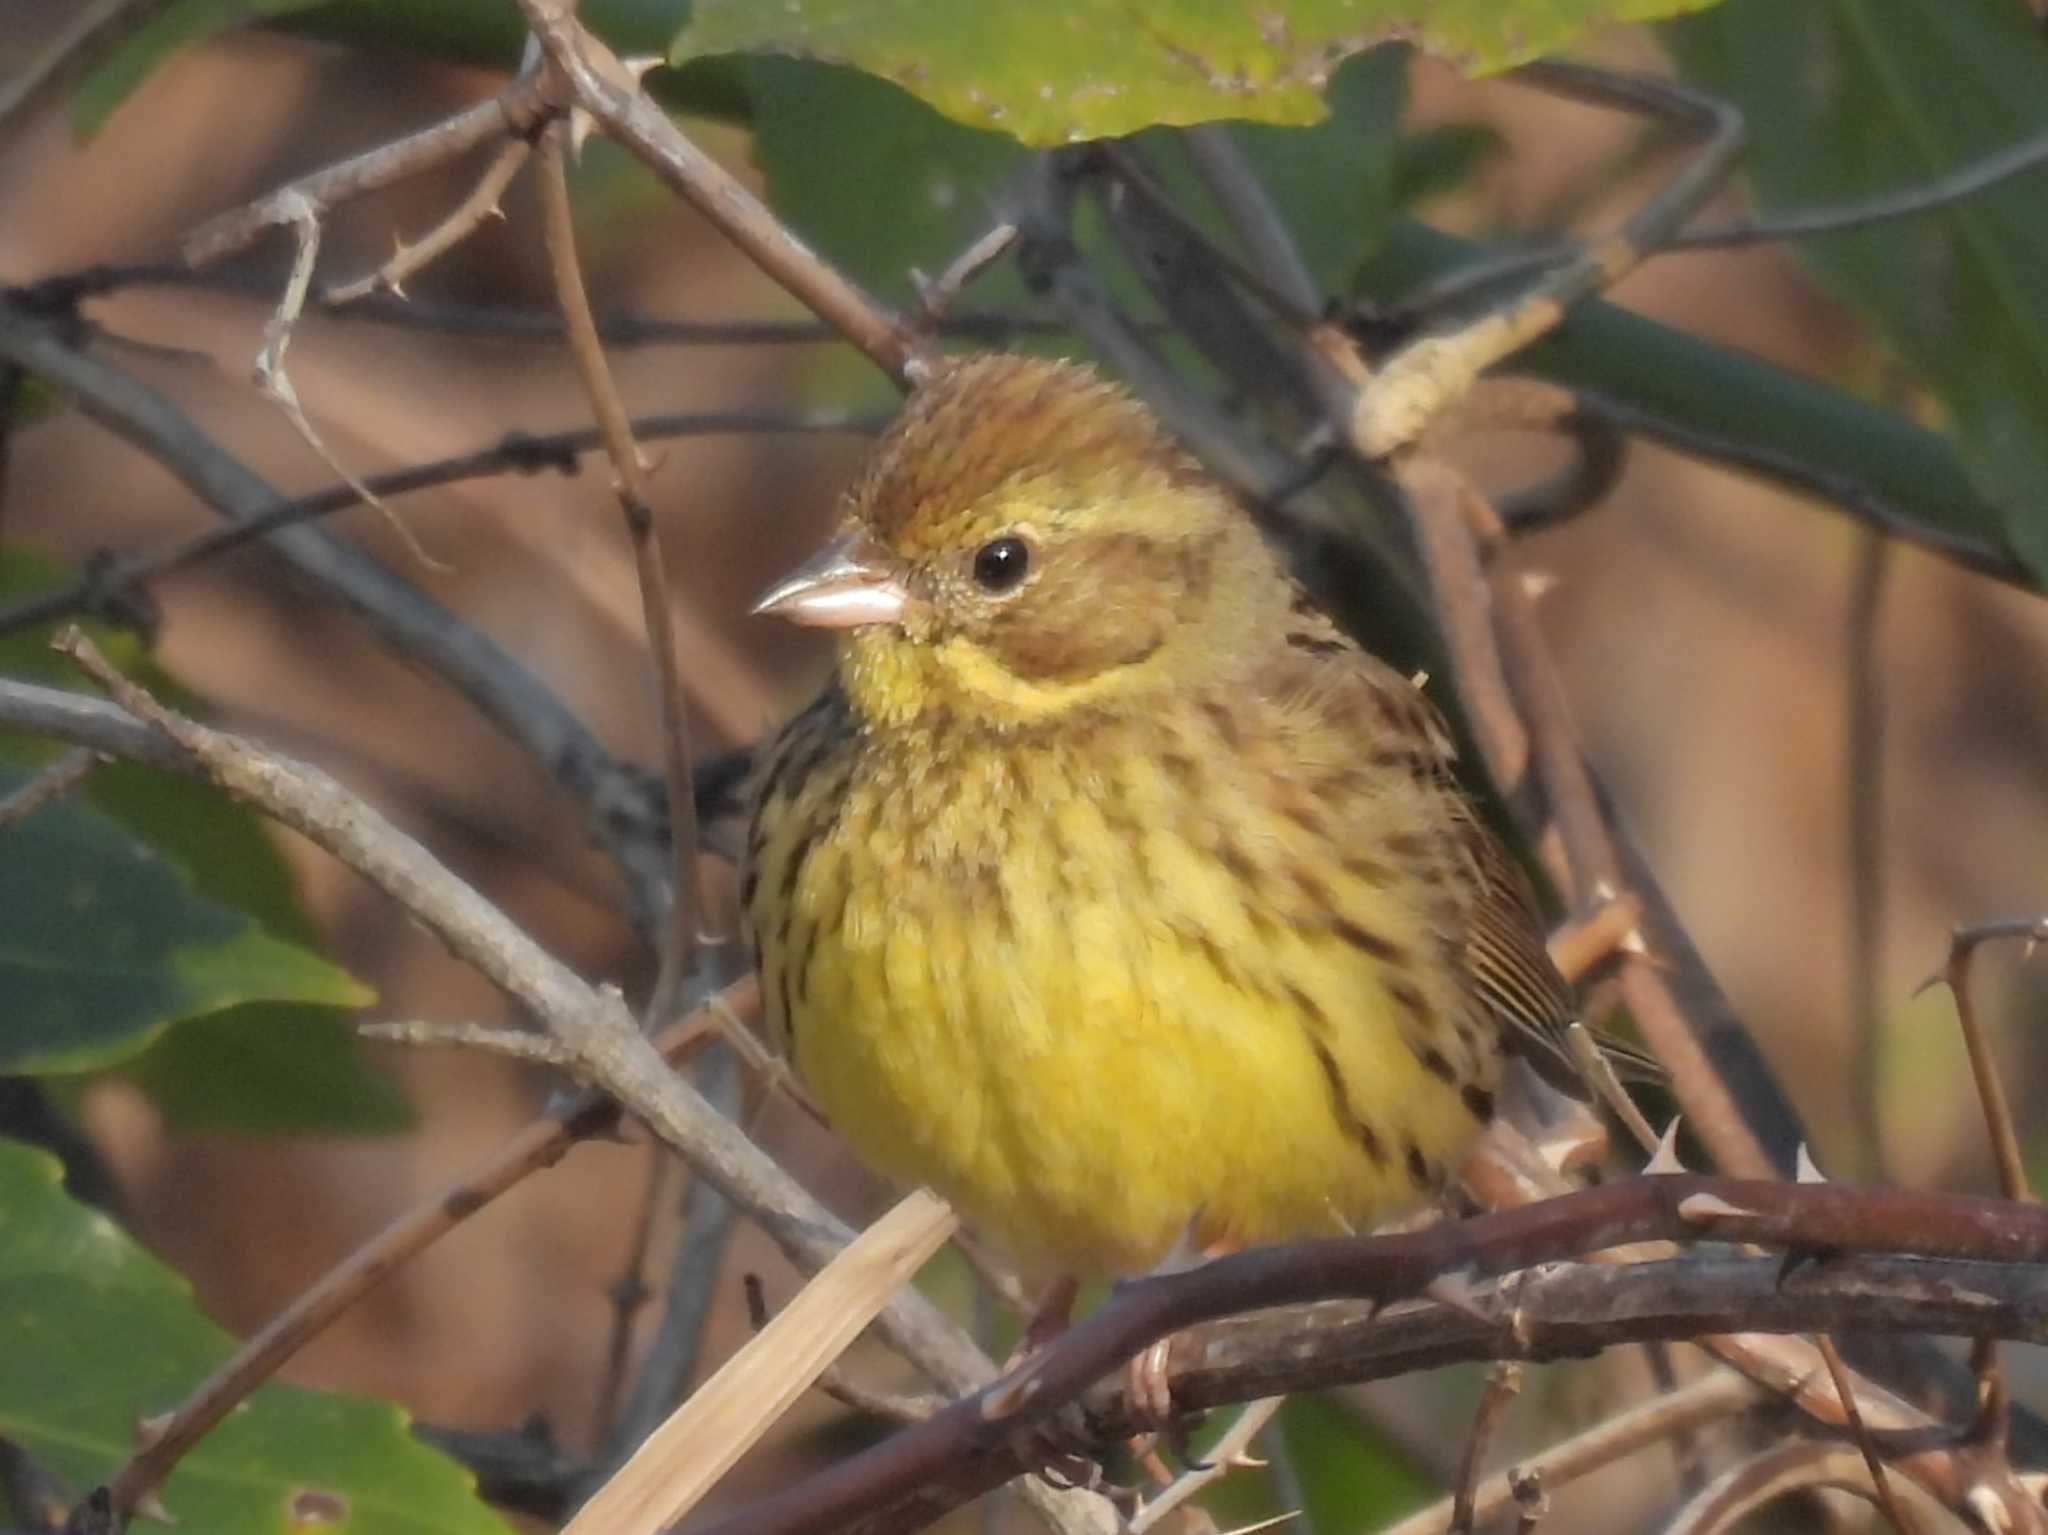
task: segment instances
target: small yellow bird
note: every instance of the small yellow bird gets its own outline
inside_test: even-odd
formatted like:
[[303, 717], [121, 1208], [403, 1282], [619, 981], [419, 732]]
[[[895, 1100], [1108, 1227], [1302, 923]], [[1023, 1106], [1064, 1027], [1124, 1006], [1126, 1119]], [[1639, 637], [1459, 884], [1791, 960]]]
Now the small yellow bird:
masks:
[[756, 611], [843, 631], [834, 680], [776, 736], [757, 769], [744, 887], [771, 1030], [834, 1125], [877, 1170], [937, 1190], [1037, 1276], [1142, 1272], [1173, 1251], [1363, 1229], [1431, 1197], [1492, 1115], [1504, 1049], [1520, 1049], [1569, 1078], [1570, 995], [1549, 961], [1526, 882], [1453, 781], [1448, 732], [1416, 686], [1350, 642], [1290, 578], [1240, 505], [1127, 393], [1077, 364], [982, 355], [948, 363], [912, 396], [849, 495], [844, 535], [762, 598]]

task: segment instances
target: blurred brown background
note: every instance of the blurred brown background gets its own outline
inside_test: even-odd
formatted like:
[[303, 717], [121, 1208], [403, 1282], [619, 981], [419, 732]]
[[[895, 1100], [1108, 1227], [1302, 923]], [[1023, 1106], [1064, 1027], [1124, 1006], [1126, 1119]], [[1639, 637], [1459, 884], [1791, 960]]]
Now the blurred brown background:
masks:
[[[1885, 735], [1876, 765], [1849, 752], [1848, 594], [1867, 536], [1844, 517], [1661, 451], [1637, 448], [1619, 490], [1590, 516], [1527, 541], [1517, 560], [1557, 578], [1543, 610], [1569, 671], [1586, 737], [1694, 934], [1812, 1129], [1825, 1166], [1871, 1171], [1858, 1090], [1873, 1057], [1884, 1174], [1907, 1183], [1988, 1188], [1988, 1161], [1946, 997], [1908, 995], [1940, 962], [1952, 922], [2048, 908], [2048, 605], [1900, 547], [1888, 556], [1874, 661]], [[643, 983], [645, 966], [616, 919], [618, 882], [538, 772], [434, 682], [402, 668], [297, 592], [262, 555], [240, 554], [162, 582], [162, 662], [232, 726], [324, 764], [390, 812], [586, 974]], [[202, 217], [489, 92], [491, 78], [259, 36], [187, 53], [160, 73], [83, 149], [50, 111], [0, 150], [0, 280], [22, 281], [95, 262], [153, 259]], [[644, 1148], [601, 1144], [530, 1181], [358, 1308], [293, 1366], [293, 1378], [394, 1396], [431, 1421], [493, 1428], [543, 1410], [572, 1444], [588, 1431], [616, 1278], [648, 1175]], [[381, 1051], [422, 1115], [416, 1134], [362, 1143], [169, 1138], [139, 1097], [109, 1088], [89, 1106], [142, 1238], [194, 1281], [203, 1306], [233, 1331], [246, 1331], [410, 1200], [442, 1185], [542, 1103], [547, 1083], [490, 1060]], [[437, 565], [423, 566], [374, 509], [333, 520], [525, 659], [622, 755], [652, 763], [655, 751], [631, 567], [600, 465], [577, 477], [499, 478], [405, 499], [398, 509]], [[744, 742], [817, 677], [821, 652], [743, 616], [747, 599], [822, 530], [858, 445], [845, 439], [769, 438], [670, 443], [656, 481], [701, 737]], [[298, 393], [339, 459], [363, 473], [584, 421], [582, 396], [560, 350], [312, 317], [290, 355]], [[246, 383], [269, 301], [196, 291], [138, 290], [93, 303], [92, 317], [129, 344], [115, 353], [281, 487], [315, 488], [333, 476]], [[1412, 115], [1492, 123], [1511, 148], [1434, 216], [1469, 231], [1610, 218], [1639, 182], [1616, 186], [1601, 168], [1634, 140], [1631, 126], [1504, 85], [1467, 86], [1422, 68]], [[1855, 319], [1814, 289], [1788, 252], [1660, 259], [1617, 295], [1658, 318], [1915, 408]], [[0, 522], [6, 541], [65, 558], [148, 545], [211, 520], [162, 470], [74, 414], [17, 437]], [[578, 189], [597, 205], [584, 257], [600, 309], [706, 318], [793, 312], [788, 301], [641, 176], [599, 164]], [[294, 844], [306, 898], [341, 961], [380, 990], [379, 1016], [496, 1020], [500, 999], [342, 870]], [[817, 353], [802, 348], [643, 348], [613, 356], [630, 405], [642, 410], [792, 401]], [[529, 187], [518, 185], [507, 213], [413, 285], [417, 292], [484, 303], [547, 307]], [[328, 225], [322, 276], [352, 276], [431, 223], [467, 186], [449, 176], [345, 209]], [[1874, 860], [1882, 921], [1871, 1018], [1852, 1008], [1850, 793], [1878, 766], [1885, 804]], [[2039, 1001], [2002, 950], [1981, 971], [2030, 1149], [2041, 1147]], [[766, 1137], [850, 1216], [872, 1205], [820, 1136], [773, 1118]], [[766, 1243], [742, 1229], [725, 1263], [764, 1274], [774, 1303], [793, 1281]], [[57, 8], [0, 3], [0, 69]], [[1487, 477], [1505, 483], [1544, 460], [1542, 448], [1506, 443], [1483, 453]], [[733, 1281], [710, 1340], [713, 1363], [745, 1329]], [[758, 1456], [728, 1488], [734, 1495], [777, 1473]], [[741, 164], [743, 140], [713, 132], [710, 144]], [[1646, 44], [1620, 36], [1607, 51], [1640, 58]], [[283, 271], [280, 239], [262, 248], [265, 270]]]

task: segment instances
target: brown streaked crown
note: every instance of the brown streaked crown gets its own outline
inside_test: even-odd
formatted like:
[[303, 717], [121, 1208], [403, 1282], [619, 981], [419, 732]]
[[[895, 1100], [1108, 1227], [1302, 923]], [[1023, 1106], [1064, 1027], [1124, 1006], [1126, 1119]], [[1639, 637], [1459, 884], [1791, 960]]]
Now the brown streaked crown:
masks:
[[1169, 489], [1216, 486], [1199, 464], [1168, 435], [1146, 407], [1084, 363], [987, 353], [950, 360], [935, 377], [915, 391], [882, 439], [848, 498], [851, 512], [901, 555], [914, 559], [936, 550], [964, 548], [995, 528], [1009, 494], [1039, 485], [1038, 501], [1079, 505], [1147, 498]]

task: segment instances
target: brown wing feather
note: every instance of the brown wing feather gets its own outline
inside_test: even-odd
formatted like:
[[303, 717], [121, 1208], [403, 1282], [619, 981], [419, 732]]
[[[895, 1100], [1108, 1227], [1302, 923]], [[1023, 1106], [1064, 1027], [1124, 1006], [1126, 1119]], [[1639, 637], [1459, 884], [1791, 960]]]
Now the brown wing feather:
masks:
[[[1301, 591], [1291, 611], [1288, 668], [1322, 673], [1325, 691], [1333, 673], [1343, 673], [1346, 693], [1361, 686], [1395, 711], [1397, 729], [1414, 744], [1409, 770], [1433, 780], [1443, 793], [1475, 887], [1464, 917], [1465, 969], [1477, 998], [1495, 1024], [1506, 1047], [1523, 1056], [1551, 1084], [1582, 1099], [1589, 1092], [1567, 1032], [1577, 1017], [1575, 998], [1549, 958], [1540, 910], [1526, 873], [1480, 818], [1454, 773], [1455, 744], [1440, 715], [1411, 684], [1357, 645]], [[1598, 1045], [1624, 1081], [1658, 1082], [1666, 1075], [1654, 1057], [1609, 1036], [1595, 1034]]]

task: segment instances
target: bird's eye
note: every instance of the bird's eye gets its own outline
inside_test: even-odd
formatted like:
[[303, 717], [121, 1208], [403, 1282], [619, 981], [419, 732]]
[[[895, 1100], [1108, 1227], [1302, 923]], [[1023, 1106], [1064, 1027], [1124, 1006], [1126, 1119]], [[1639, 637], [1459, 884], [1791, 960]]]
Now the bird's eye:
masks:
[[991, 593], [1004, 593], [1015, 589], [1023, 579], [1029, 567], [1029, 550], [1024, 541], [1016, 536], [1005, 536], [988, 541], [977, 550], [973, 563], [973, 578], [980, 587]]

